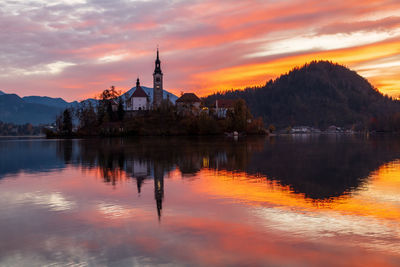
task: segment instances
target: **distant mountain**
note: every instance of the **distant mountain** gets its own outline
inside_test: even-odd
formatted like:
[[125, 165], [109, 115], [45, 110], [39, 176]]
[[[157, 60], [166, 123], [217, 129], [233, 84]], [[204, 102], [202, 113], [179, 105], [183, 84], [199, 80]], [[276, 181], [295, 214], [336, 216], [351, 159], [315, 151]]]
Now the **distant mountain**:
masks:
[[89, 103], [93, 106], [95, 106], [98, 102], [98, 100], [93, 98], [90, 98], [86, 99], [78, 103], [78, 105], [81, 104], [89, 104]]
[[274, 81], [270, 80], [265, 86], [250, 88], [243, 90], [234, 90], [211, 95], [204, 99], [209, 104], [218, 99], [230, 99], [241, 98], [246, 101], [253, 115], [262, 117], [267, 126], [271, 124], [281, 127], [305, 125], [323, 128], [333, 125], [346, 127], [357, 126], [365, 126], [371, 119], [400, 111], [400, 102], [383, 95], [364, 78], [344, 66], [325, 61], [320, 61], [307, 64], [300, 68], [295, 68], [287, 74], [281, 76]]
[[[42, 124], [54, 123], [57, 115], [58, 115], [65, 109], [71, 107], [76, 107], [81, 103], [90, 103], [94, 106], [97, 102], [97, 99], [87, 99], [81, 102], [73, 101], [75, 102], [68, 102], [60, 98], [54, 98], [43, 96], [27, 96], [22, 98], [15, 94], [7, 94], [1, 91], [0, 92], [0, 121], [9, 123], [20, 124], [30, 123], [35, 125]], [[178, 97], [164, 90], [164, 99], [169, 95], [170, 100], [175, 103], [175, 102]], [[143, 86], [144, 90], [149, 96], [151, 102], [153, 98], [153, 88], [145, 87]], [[137, 88], [133, 87], [122, 96], [128, 98]]]
[[77, 101], [71, 102], [67, 102], [61, 98], [53, 98], [45, 96], [27, 96], [22, 98], [25, 102], [30, 103], [40, 104], [55, 107], [60, 108], [64, 108], [64, 109], [69, 107], [72, 105], [78, 104], [78, 102]]
[[[167, 90], [163, 90], [163, 98], [166, 99], [169, 97], [170, 100], [173, 104], [178, 98], [178, 97], [171, 93], [166, 91]], [[153, 100], [153, 88], [145, 87], [146, 86], [141, 86], [142, 88], [146, 93], [149, 97], [150, 102], [154, 101]], [[137, 87], [132, 87], [132, 88], [120, 96], [124, 99], [125, 100], [126, 100], [135, 92], [136, 88]], [[89, 99], [84, 100], [80, 103], [90, 103], [93, 105], [95, 105], [96, 104], [98, 100], [91, 98]]]
[[[163, 98], [166, 99], [169, 97], [169, 98], [172, 103], [176, 103], [175, 102], [178, 98], [177, 96], [171, 93], [164, 90], [163, 91]], [[146, 86], [141, 86], [142, 88], [150, 98], [150, 102], [152, 103], [153, 99], [153, 88], [145, 87]], [[121, 96], [127, 99], [128, 98], [133, 94], [136, 89], [136, 87], [133, 87]]]
[[56, 116], [64, 109], [58, 107], [43, 105], [44, 104], [28, 103], [21, 98], [15, 94], [4, 94], [0, 96], [0, 121], [7, 122], [11, 122], [17, 124], [21, 124], [30, 123], [35, 125], [40, 124], [51, 123], [55, 122]]

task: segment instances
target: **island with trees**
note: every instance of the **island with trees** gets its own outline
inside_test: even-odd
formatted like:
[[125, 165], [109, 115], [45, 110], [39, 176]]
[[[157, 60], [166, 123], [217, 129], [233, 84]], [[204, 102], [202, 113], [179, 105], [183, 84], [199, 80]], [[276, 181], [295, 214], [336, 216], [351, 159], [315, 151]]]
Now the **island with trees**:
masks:
[[[190, 102], [189, 100], [182, 104], [177, 100], [178, 104], [174, 104], [167, 99], [163, 99], [158, 107], [152, 109], [127, 111], [122, 99], [113, 86], [110, 89], [104, 90], [99, 100], [95, 102], [84, 102], [76, 108], [65, 109], [57, 118], [55, 130], [47, 130], [45, 134], [49, 137], [79, 137], [102, 136], [134, 136], [138, 135], [142, 136], [179, 135], [228, 135], [237, 133], [238, 135], [253, 134], [266, 134], [263, 122], [261, 118], [254, 118], [247, 106], [244, 100], [240, 99], [233, 100], [229, 102], [229, 106], [224, 106], [224, 108], [212, 106], [206, 106], [199, 102]], [[186, 98], [184, 94], [181, 98]]]

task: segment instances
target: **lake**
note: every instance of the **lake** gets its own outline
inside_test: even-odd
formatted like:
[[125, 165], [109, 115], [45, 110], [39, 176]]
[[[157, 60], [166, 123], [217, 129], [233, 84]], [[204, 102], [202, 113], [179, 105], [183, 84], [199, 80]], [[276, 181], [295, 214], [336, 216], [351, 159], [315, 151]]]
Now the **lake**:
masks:
[[194, 266], [400, 266], [400, 136], [293, 135], [273, 137], [250, 137], [237, 140], [222, 138], [157, 138], [66, 140], [26, 139], [0, 139], [0, 266], [130, 266], [135, 265]]

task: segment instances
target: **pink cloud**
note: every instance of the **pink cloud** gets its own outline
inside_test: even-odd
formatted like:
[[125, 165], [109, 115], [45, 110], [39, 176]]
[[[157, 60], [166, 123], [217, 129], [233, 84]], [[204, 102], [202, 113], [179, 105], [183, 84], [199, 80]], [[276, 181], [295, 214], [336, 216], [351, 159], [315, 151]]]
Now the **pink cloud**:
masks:
[[[130, 89], [139, 74], [145, 85], [151, 86], [155, 46], [160, 45], [166, 88], [178, 94], [181, 90], [205, 92], [214, 85], [202, 75], [213, 71], [217, 72], [223, 69], [285, 59], [294, 54], [316, 52], [313, 48], [295, 52], [290, 50], [298, 44], [294, 43], [269, 56], [248, 57], [248, 55], [263, 51], [265, 47], [295, 37], [310, 38], [338, 34], [349, 35], [360, 31], [366, 36], [385, 32], [391, 34], [390, 38], [399, 37], [399, 17], [395, 15], [400, 9], [400, 2], [391, 0], [375, 1], [350, 0], [345, 2], [308, 0], [274, 1], [195, 1], [178, 2], [166, 1], [141, 2], [129, 3], [124, 1], [102, 2], [91, 2], [73, 5], [60, 4], [45, 8], [32, 2], [13, 5], [11, 1], [1, 2], [0, 25], [4, 30], [0, 33], [0, 58], [1, 62], [0, 89], [7, 92], [23, 95], [47, 95], [55, 97], [64, 97], [68, 100], [80, 99], [112, 84], [120, 88]], [[31, 74], [56, 62], [63, 62], [71, 65], [57, 73]], [[385, 78], [379, 79], [374, 78], [377, 84], [385, 84]], [[280, 73], [266, 73], [265, 77], [275, 77]], [[242, 87], [250, 81], [244, 79], [243, 83], [234, 83]], [[380, 37], [375, 42], [382, 42], [387, 37]], [[359, 46], [356, 41], [347, 47]], [[117, 60], [100, 60], [112, 57]], [[390, 82], [393, 93], [393, 78]], [[194, 79], [201, 76], [202, 80]]]

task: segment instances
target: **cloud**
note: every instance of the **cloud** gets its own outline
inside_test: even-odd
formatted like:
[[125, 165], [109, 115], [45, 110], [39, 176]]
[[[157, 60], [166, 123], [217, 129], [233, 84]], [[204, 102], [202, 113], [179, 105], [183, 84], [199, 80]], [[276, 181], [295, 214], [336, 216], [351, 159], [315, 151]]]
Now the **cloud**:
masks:
[[[80, 99], [113, 84], [120, 88], [129, 89], [134, 83], [135, 78], [139, 75], [146, 85], [151, 85], [155, 49], [158, 43], [161, 50], [162, 65], [165, 75], [165, 86], [174, 92], [191, 91], [204, 95], [218, 88], [223, 89], [264, 83], [266, 79], [279, 76], [282, 67], [262, 74], [263, 68], [256, 70], [256, 66], [270, 64], [294, 67], [287, 59], [297, 54], [303, 54], [301, 65], [312, 59], [317, 51], [332, 52], [339, 49], [351, 49], [358, 53], [367, 53], [359, 47], [367, 47], [400, 37], [399, 27], [400, 19], [397, 14], [400, 10], [400, 2], [392, 0], [376, 1], [349, 0], [345, 2], [308, 0], [271, 1], [251, 0], [239, 1], [227, 0], [223, 1], [173, 0], [138, 1], [118, 0], [114, 1], [96, 0], [68, 0], [47, 1], [37, 0], [21, 1], [5, 0], [0, 3], [0, 37], [2, 41], [0, 45], [0, 85], [7, 92], [23, 95], [35, 94], [65, 97], [69, 100]], [[372, 69], [366, 72], [364, 66], [368, 61], [355, 62], [343, 60], [343, 56], [329, 58], [359, 69], [384, 92], [400, 93], [398, 71], [391, 77], [373, 75]], [[240, 80], [241, 76], [225, 76], [223, 71], [238, 68], [247, 73], [257, 73]], [[209, 73], [223, 75], [218, 81]], [[361, 58], [370, 58], [365, 54], [357, 54]]]

